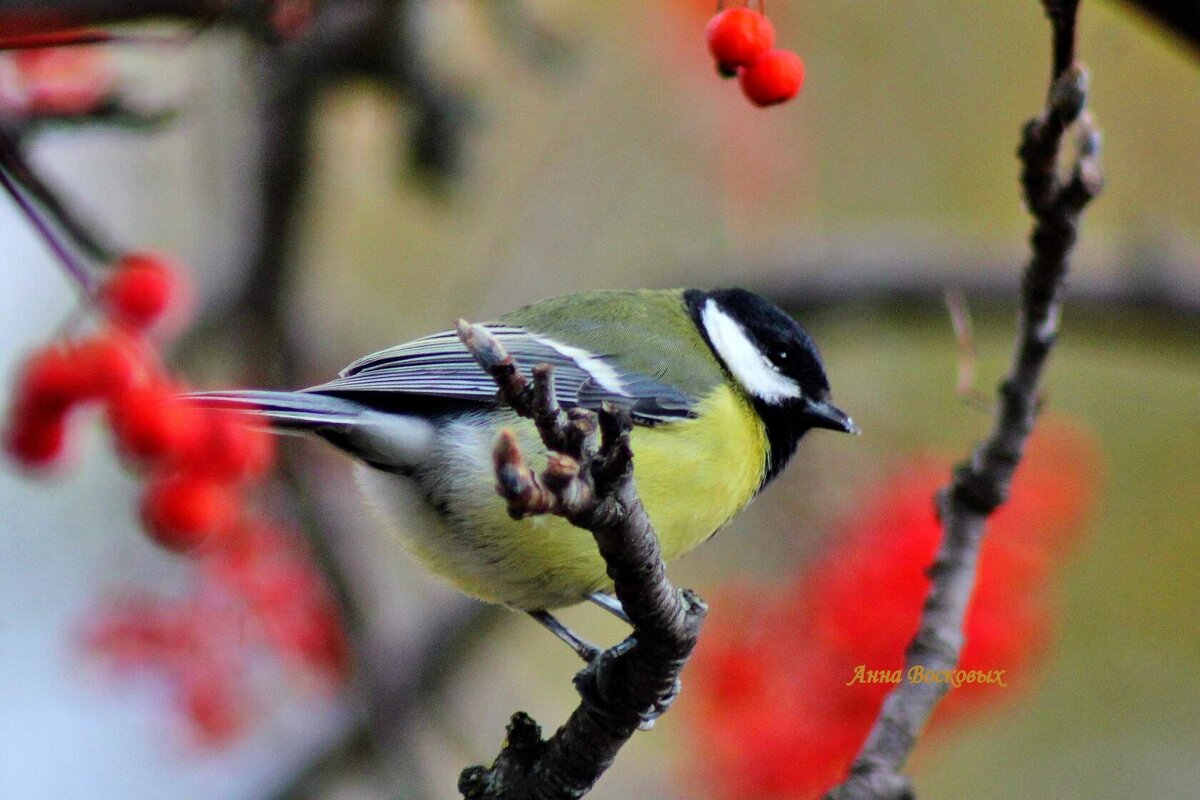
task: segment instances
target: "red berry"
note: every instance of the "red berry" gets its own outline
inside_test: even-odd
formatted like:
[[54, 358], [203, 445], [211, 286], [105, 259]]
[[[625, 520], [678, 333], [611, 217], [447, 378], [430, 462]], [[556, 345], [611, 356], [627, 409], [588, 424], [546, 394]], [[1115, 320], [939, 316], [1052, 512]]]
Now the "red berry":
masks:
[[260, 477], [268, 471], [274, 458], [274, 443], [269, 432], [252, 426], [252, 417], [240, 411], [223, 408], [201, 408], [203, 414], [202, 431], [196, 450], [189, 459], [189, 468], [225, 480], [243, 480]]
[[146, 531], [155, 542], [172, 551], [183, 552], [193, 550], [230, 525], [236, 510], [235, 498], [224, 485], [214, 479], [193, 475], [174, 475], [155, 479], [148, 486], [142, 499], [141, 514]]
[[195, 449], [199, 431], [200, 414], [198, 409], [187, 404], [178, 397], [178, 388], [170, 383], [162, 382], [133, 387], [117, 396], [110, 407], [110, 421], [120, 449], [126, 455], [138, 461], [162, 463], [170, 461], [177, 463], [187, 459]]
[[242, 703], [238, 702], [232, 676], [217, 672], [191, 670], [185, 672], [181, 687], [181, 706], [193, 725], [200, 745], [215, 746], [228, 742], [242, 730], [246, 722], [242, 714]]
[[158, 320], [177, 298], [179, 293], [178, 272], [174, 264], [164, 257], [152, 253], [138, 252], [125, 255], [116, 262], [114, 272], [101, 289], [101, 303], [115, 320], [136, 330], [143, 330]]
[[796, 53], [786, 50], [774, 50], [764, 56], [753, 64], [743, 67], [739, 74], [740, 84], [744, 94], [756, 105], [764, 107], [783, 102], [795, 96], [804, 85], [805, 69], [803, 62]]
[[64, 452], [66, 439], [66, 418], [60, 414], [47, 416], [37, 415], [16, 419], [4, 433], [4, 449], [14, 461], [27, 468], [33, 469], [47, 467], [60, 458]]
[[79, 115], [94, 110], [115, 91], [116, 72], [111, 54], [101, 47], [91, 46], [71, 47], [47, 47], [16, 51], [10, 55], [16, 74], [8, 76], [8, 82], [17, 84], [13, 87], [19, 94], [23, 110], [32, 113], [66, 116]]
[[331, 678], [335, 679], [345, 674], [349, 659], [348, 647], [336, 610], [328, 604], [310, 596], [303, 599], [303, 605], [281, 609], [272, 614], [264, 615], [265, 628], [279, 650], [296, 658], [301, 662]]
[[75, 360], [84, 382], [85, 390], [90, 397], [111, 401], [127, 391], [135, 382], [143, 364], [133, 349], [115, 333], [105, 333], [80, 343], [75, 349]]
[[709, 50], [723, 74], [727, 74], [735, 67], [752, 64], [768, 53], [774, 45], [775, 33], [772, 23], [763, 14], [745, 7], [737, 7], [721, 11], [709, 21], [705, 32]]
[[47, 413], [63, 411], [86, 394], [86, 382], [73, 351], [60, 345], [53, 345], [31, 355], [25, 364], [18, 380], [16, 398], [18, 407]]

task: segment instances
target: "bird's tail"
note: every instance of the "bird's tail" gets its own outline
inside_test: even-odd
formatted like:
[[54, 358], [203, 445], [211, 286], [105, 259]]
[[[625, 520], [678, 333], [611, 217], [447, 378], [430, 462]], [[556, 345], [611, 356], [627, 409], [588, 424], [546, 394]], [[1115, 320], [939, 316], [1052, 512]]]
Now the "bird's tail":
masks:
[[236, 409], [267, 418], [273, 426], [287, 430], [312, 431], [345, 429], [360, 422], [372, 410], [356, 402], [333, 396], [304, 392], [253, 390], [229, 390], [192, 393], [185, 396], [188, 400], [199, 405], [213, 405]]
[[403, 471], [421, 464], [428, 455], [435, 439], [435, 428], [429, 421], [419, 416], [380, 411], [348, 399], [311, 392], [237, 390], [194, 393], [185, 397], [198, 404], [238, 408], [265, 418], [276, 431], [315, 434], [371, 465], [390, 471]]

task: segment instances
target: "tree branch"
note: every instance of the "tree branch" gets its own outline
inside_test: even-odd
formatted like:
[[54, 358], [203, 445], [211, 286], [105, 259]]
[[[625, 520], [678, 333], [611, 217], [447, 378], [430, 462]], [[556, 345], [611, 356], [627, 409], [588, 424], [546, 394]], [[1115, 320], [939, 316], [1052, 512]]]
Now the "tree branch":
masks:
[[268, 0], [0, 0], [0, 28], [13, 35], [23, 35], [86, 26], [103, 25], [161, 19], [185, 20], [206, 23], [224, 19], [236, 18], [240, 22], [250, 18], [266, 19], [270, 4]]
[[[1099, 138], [1085, 109], [1088, 74], [1074, 62], [1075, 19], [1078, 0], [1043, 0], [1053, 27], [1054, 73], [1044, 111], [1025, 126], [1019, 151], [1025, 200], [1035, 221], [1031, 238], [1032, 254], [1023, 278], [1021, 314], [1013, 363], [999, 390], [1000, 404], [991, 434], [967, 462], [957, 466], [952, 481], [936, 498], [945, 535], [929, 573], [932, 580], [918, 631], [906, 654], [905, 680], [890, 693], [846, 781], [829, 792], [829, 800], [898, 800], [915, 796], [909, 782], [900, 772], [938, 701], [949, 688], [946, 682], [923, 682], [913, 677], [956, 668], [964, 644], [963, 625], [975, 582], [977, 562], [988, 516], [1004, 503], [1038, 410], [1038, 387], [1046, 361], [1056, 341], [1069, 253], [1075, 242], [1082, 209], [1102, 188], [1097, 160]], [[1058, 171], [1064, 133], [1074, 123], [1078, 130], [1077, 156], [1070, 174], [1064, 179]]]
[[628, 442], [633, 420], [623, 411], [607, 405], [597, 414], [577, 409], [565, 414], [554, 401], [552, 369], [543, 364], [534, 369], [532, 384], [486, 328], [459, 321], [459, 336], [480, 365], [497, 383], [501, 400], [535, 423], [550, 454], [549, 465], [540, 475], [527, 468], [511, 436], [502, 436], [495, 451], [498, 488], [514, 517], [553, 513], [592, 533], [634, 631], [627, 640], [603, 652], [574, 678], [582, 702], [556, 734], [543, 741], [539, 726], [523, 711], [513, 715], [503, 749], [491, 767], [473, 766], [463, 771], [458, 786], [464, 797], [497, 800], [578, 798], [587, 793], [633, 733], [663, 711], [678, 691], [678, 676], [695, 645], [707, 606], [690, 591], [677, 589], [667, 580], [657, 538], [633, 483], [633, 454]]

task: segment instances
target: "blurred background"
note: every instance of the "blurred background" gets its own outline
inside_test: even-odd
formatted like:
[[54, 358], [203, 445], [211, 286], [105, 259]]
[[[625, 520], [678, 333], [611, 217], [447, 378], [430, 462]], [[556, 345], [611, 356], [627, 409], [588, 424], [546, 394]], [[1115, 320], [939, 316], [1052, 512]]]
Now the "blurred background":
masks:
[[[837, 401], [864, 427], [863, 437], [810, 436], [790, 470], [716, 539], [671, 567], [672, 579], [710, 599], [712, 643], [685, 675], [683, 696], [652, 733], [636, 735], [591, 797], [818, 797], [806, 768], [832, 730], [797, 738], [794, 724], [820, 718], [804, 698], [853, 690], [796, 676], [746, 677], [734, 650], [762, 646], [739, 620], [765, 615], [801, 649], [821, 635], [786, 614], [848, 546], [863, 559], [926, 522], [899, 512], [915, 464], [947, 468], [988, 431], [989, 412], [955, 393], [959, 349], [942, 296], [961, 289], [973, 313], [978, 388], [989, 396], [1007, 363], [1029, 222], [1020, 201], [1014, 152], [1021, 123], [1041, 108], [1049, 67], [1049, 32], [1036, 2], [769, 3], [780, 43], [805, 58], [808, 81], [799, 99], [764, 112], [716, 76], [702, 39], [712, 2], [401, 2], [383, 25], [384, 56], [356, 60], [303, 48], [326, 14], [294, 1], [268, 45], [234, 25], [132, 27], [173, 41], [106, 47], [122, 98], [137, 108], [172, 109], [173, 118], [149, 129], [118, 124], [48, 126], [22, 142], [31, 163], [91, 225], [122, 246], [168, 251], [186, 265], [195, 290], [194, 324], [173, 349], [172, 367], [198, 385], [319, 383], [362, 354], [446, 327], [455, 318], [486, 319], [536, 299], [584, 289], [740, 285], [765, 293], [798, 315], [820, 345]], [[1045, 387], [1056, 433], [1009, 526], [1033, 542], [1021, 584], [1009, 553], [986, 630], [1004, 643], [979, 654], [981, 668], [1011, 670], [1016, 683], [962, 709], [919, 746], [912, 768], [922, 798], [1195, 797], [1200, 789], [1200, 201], [1200, 68], [1195, 47], [1128, 4], [1095, 1], [1082, 8], [1078, 52], [1092, 72], [1092, 110], [1104, 133], [1105, 193], [1086, 213], [1060, 342]], [[213, 740], [155, 670], [114, 671], [83, 644], [104, 598], [120, 593], [184, 596], [196, 586], [194, 562], [162, 552], [138, 532], [137, 486], [96, 424], [86, 426], [73, 468], [46, 480], [0, 470], [0, 796], [121, 798], [450, 797], [461, 768], [495, 758], [509, 714], [523, 708], [552, 731], [574, 707], [574, 655], [520, 615], [478, 607], [424, 574], [360, 506], [346, 461], [309, 442], [287, 442], [285, 460], [293, 489], [267, 490], [264, 504], [309, 530], [309, 547], [348, 587], [355, 669], [331, 685], [260, 652], [245, 675], [244, 724]], [[73, 287], [15, 205], [1, 204], [0, 374], [13, 375], [27, 352], [56, 336], [78, 303]], [[886, 602], [891, 563], [845, 579], [870, 610]], [[604, 644], [626, 633], [596, 609], [576, 608], [564, 620]], [[752, 729], [755, 691], [797, 715], [787, 732], [771, 721]], [[746, 741], [775, 755], [771, 763], [745, 763]], [[904, 615], [876, 623], [910, 635]], [[742, 715], [720, 718], [723, 698]]]

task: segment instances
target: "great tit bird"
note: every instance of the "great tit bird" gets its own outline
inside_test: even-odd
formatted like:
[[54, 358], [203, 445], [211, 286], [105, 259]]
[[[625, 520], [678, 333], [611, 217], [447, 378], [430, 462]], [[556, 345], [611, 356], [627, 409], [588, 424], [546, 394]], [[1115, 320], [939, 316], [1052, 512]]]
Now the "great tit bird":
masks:
[[[754, 293], [737, 288], [712, 291], [689, 290], [585, 292], [534, 303], [486, 325], [526, 373], [538, 363], [553, 365], [557, 401], [564, 407], [598, 409], [605, 400], [627, 408], [635, 424], [631, 435], [635, 482], [667, 560], [683, 555], [718, 531], [784, 468], [802, 436], [813, 427], [857, 433], [854, 421], [830, 403], [830, 388], [816, 346], [802, 327], [776, 306]], [[360, 482], [385, 514], [398, 520], [409, 549], [432, 570], [475, 597], [534, 613], [571, 605], [612, 588], [591, 535], [552, 515], [512, 520], [495, 492], [492, 451], [501, 429], [511, 429], [532, 466], [546, 455], [533, 424], [496, 402], [497, 390], [490, 376], [478, 367], [453, 330], [382, 350], [354, 362], [330, 382], [297, 392], [239, 391], [205, 393], [201, 398], [239, 405], [267, 417], [276, 428], [316, 434], [360, 461]]]

